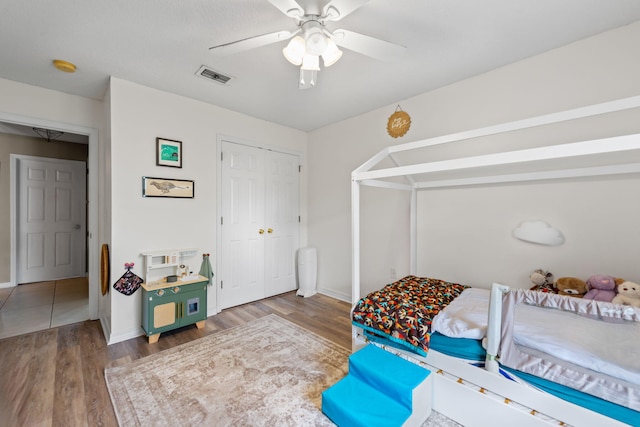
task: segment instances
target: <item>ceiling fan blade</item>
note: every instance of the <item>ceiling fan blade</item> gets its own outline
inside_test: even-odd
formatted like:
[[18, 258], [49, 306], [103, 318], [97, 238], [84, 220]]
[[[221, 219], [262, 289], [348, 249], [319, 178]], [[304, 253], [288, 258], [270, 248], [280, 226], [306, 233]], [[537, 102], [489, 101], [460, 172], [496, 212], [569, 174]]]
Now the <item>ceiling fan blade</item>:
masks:
[[[326, 20], [337, 21], [343, 18], [362, 6], [370, 0], [332, 0], [327, 3], [323, 9], [322, 15], [326, 16]], [[336, 15], [337, 10], [337, 17]]]
[[338, 46], [357, 52], [381, 61], [388, 62], [398, 59], [405, 51], [406, 47], [362, 34], [343, 29], [339, 29], [332, 32], [332, 38]]
[[208, 48], [217, 55], [224, 56], [242, 52], [270, 44], [289, 39], [299, 32], [299, 30], [293, 32], [287, 31], [281, 31], [247, 38], [240, 40], [219, 45]]
[[290, 17], [302, 17], [305, 13], [304, 8], [298, 3], [294, 0], [269, 0], [270, 3], [278, 9], [284, 14]]

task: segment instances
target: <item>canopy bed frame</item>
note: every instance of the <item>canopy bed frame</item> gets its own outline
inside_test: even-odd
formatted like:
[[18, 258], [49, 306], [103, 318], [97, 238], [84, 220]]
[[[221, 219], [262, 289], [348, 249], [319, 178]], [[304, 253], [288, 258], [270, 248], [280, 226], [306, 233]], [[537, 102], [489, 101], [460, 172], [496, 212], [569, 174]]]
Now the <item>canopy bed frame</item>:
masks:
[[[640, 162], [634, 161], [640, 153], [640, 134], [618, 136], [532, 148], [421, 163], [401, 164], [402, 153], [410, 153], [436, 146], [557, 124], [569, 121], [640, 108], [640, 96], [628, 98], [468, 131], [387, 147], [352, 172], [352, 304], [356, 304], [361, 297], [361, 186], [368, 186], [410, 192], [409, 243], [409, 274], [417, 275], [417, 242], [418, 192], [438, 188], [450, 188], [615, 175], [640, 173]], [[489, 312], [487, 340], [487, 371], [430, 349], [425, 358], [403, 350], [389, 349], [404, 357], [425, 365], [437, 374], [434, 380], [433, 409], [465, 425], [487, 425], [494, 425], [498, 416], [502, 425], [536, 426], [545, 425], [602, 425], [621, 426], [626, 424], [568, 402], [524, 384], [507, 380], [495, 373], [501, 330], [500, 324], [502, 295], [509, 291], [509, 286], [494, 284]], [[353, 326], [353, 351], [367, 343], [360, 328]], [[544, 413], [543, 417], [530, 415]]]

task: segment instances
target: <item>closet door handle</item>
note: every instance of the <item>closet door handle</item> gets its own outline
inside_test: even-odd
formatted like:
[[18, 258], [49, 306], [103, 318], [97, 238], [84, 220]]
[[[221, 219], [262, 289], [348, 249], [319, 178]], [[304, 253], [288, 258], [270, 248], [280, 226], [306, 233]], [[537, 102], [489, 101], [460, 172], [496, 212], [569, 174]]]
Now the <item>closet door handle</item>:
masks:
[[273, 229], [269, 228], [268, 228], [267, 232], [270, 234], [273, 233]]
[[264, 229], [259, 229], [259, 234], [262, 234], [260, 235], [264, 234], [265, 230], [264, 232]]

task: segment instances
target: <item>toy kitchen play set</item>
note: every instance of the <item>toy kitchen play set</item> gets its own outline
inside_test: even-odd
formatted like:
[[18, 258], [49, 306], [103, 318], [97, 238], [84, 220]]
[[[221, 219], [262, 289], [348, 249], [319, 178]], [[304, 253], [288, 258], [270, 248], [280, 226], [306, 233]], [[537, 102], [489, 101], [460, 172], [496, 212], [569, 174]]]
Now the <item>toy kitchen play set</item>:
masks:
[[[188, 325], [195, 324], [199, 329], [203, 328], [207, 317], [207, 288], [210, 278], [193, 272], [193, 266], [186, 262], [197, 254], [197, 249], [185, 249], [143, 252], [145, 279], [141, 285], [143, 293], [142, 300], [142, 326], [151, 344], [157, 342], [161, 333]], [[203, 263], [209, 263], [208, 254], [203, 254]]]

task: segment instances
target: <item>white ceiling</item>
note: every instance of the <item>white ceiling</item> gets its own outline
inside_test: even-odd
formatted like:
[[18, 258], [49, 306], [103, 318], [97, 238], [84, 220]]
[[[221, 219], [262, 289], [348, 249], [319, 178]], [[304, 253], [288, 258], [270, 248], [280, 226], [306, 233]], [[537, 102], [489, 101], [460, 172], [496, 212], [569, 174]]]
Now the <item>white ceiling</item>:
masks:
[[[394, 63], [385, 63], [347, 50], [336, 64], [319, 72], [318, 85], [315, 89], [299, 90], [297, 84], [299, 70], [285, 60], [281, 52], [285, 41], [225, 57], [216, 56], [208, 47], [280, 30], [295, 30], [295, 23], [266, 0], [45, 0], [5, 1], [0, 4], [0, 77], [90, 98], [102, 99], [111, 76], [203, 101], [269, 121], [306, 131], [358, 115], [610, 29], [640, 20], [640, 0], [371, 0], [340, 21], [327, 23], [328, 30], [343, 28], [406, 46], [406, 53]], [[225, 87], [194, 75], [203, 64], [234, 78]], [[74, 75], [57, 71], [52, 64], [52, 59], [64, 59], [78, 66]], [[303, 6], [314, 0], [299, 0]]]

